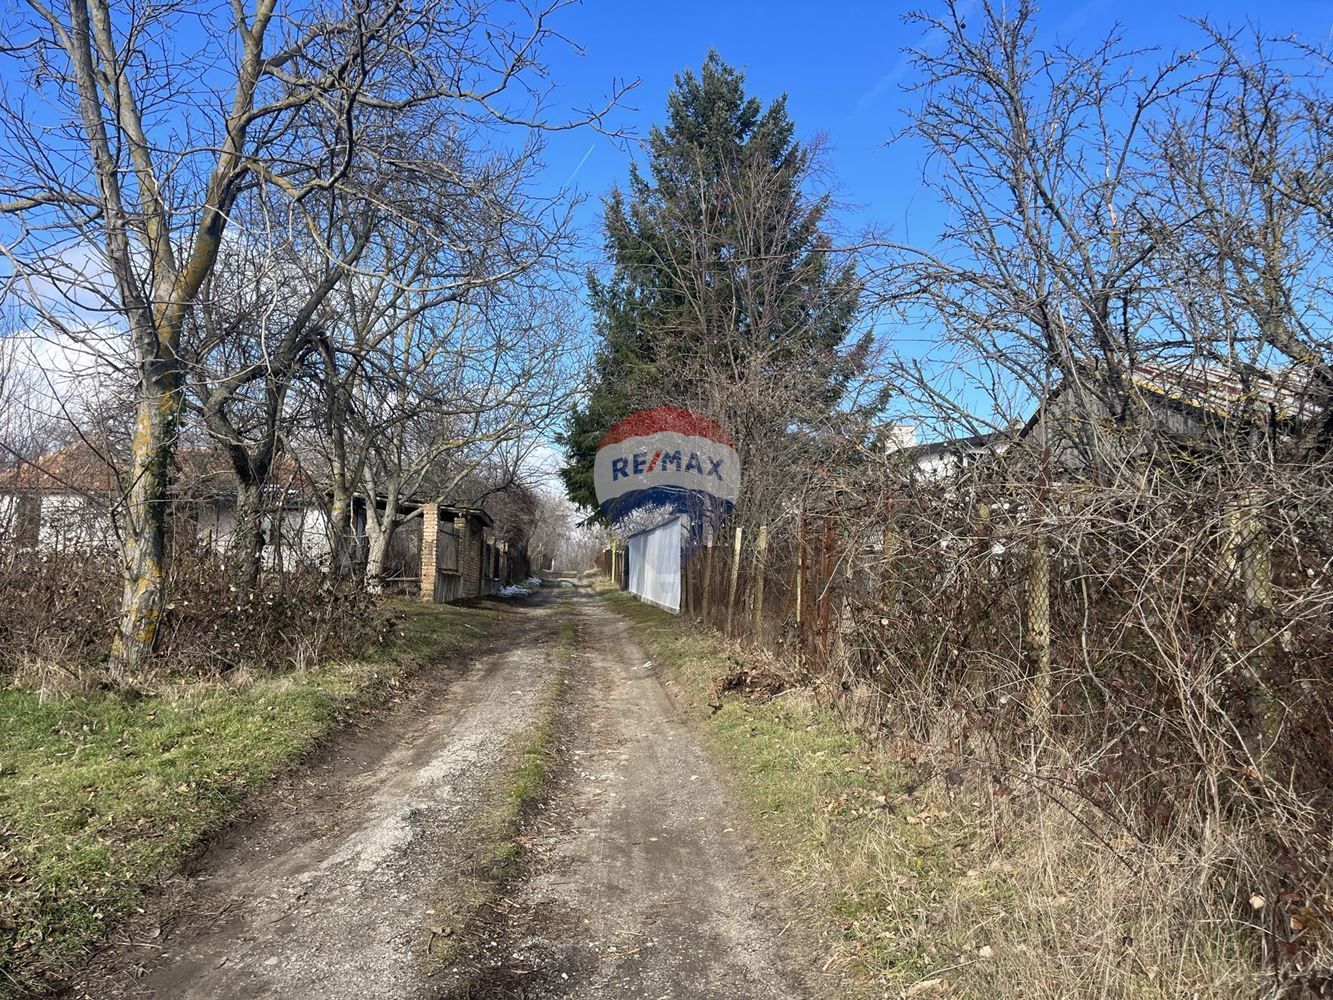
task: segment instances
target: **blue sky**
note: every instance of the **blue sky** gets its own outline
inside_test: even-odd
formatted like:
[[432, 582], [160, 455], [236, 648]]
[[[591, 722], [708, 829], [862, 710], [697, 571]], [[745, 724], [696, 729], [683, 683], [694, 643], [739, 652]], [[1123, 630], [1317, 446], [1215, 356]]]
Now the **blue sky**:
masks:
[[[873, 225], [899, 241], [925, 247], [933, 244], [943, 217], [932, 192], [922, 185], [920, 160], [909, 145], [886, 148], [886, 139], [903, 125], [902, 108], [915, 100], [903, 90], [914, 72], [901, 50], [922, 40], [919, 27], [902, 23], [904, 14], [929, 2], [848, 0], [825, 3], [679, 0], [671, 4], [585, 0], [561, 13], [556, 25], [585, 52], [549, 51], [558, 102], [587, 106], [606, 93], [614, 80], [641, 80], [609, 123], [642, 136], [664, 117], [666, 96], [678, 71], [699, 67], [710, 47], [745, 73], [748, 90], [767, 102], [785, 91], [799, 136], [825, 135], [843, 230], [854, 233]], [[1296, 35], [1317, 46], [1333, 44], [1333, 3], [1328, 0], [1274, 0], [1260, 8], [1243, 0], [1106, 0], [1053, 2], [1042, 4], [1036, 20], [1039, 44], [1093, 45], [1119, 24], [1129, 47], [1184, 51], [1200, 46], [1202, 35], [1189, 20], [1206, 15], [1215, 25], [1241, 28], [1254, 23], [1268, 36]], [[550, 142], [546, 182], [553, 188], [569, 182], [588, 198], [577, 218], [594, 256], [600, 251], [600, 198], [616, 183], [624, 184], [631, 157], [644, 158], [635, 143], [622, 144], [584, 132], [557, 134]], [[877, 327], [894, 351], [925, 360], [933, 341], [928, 317], [916, 325]], [[953, 393], [977, 415], [991, 409], [966, 378], [953, 384]]]
[[[614, 79], [641, 79], [613, 123], [642, 135], [664, 115], [665, 99], [677, 71], [699, 67], [710, 46], [746, 73], [749, 90], [767, 101], [785, 91], [800, 135], [825, 134], [832, 145], [831, 160], [841, 199], [851, 206], [842, 216], [852, 231], [868, 223], [891, 227], [896, 238], [917, 243], [930, 241], [937, 216], [929, 193], [921, 189], [919, 165], [907, 150], [886, 149], [883, 142], [901, 122], [900, 110], [908, 100], [901, 90], [912, 70], [901, 57], [902, 46], [919, 40], [915, 29], [902, 24], [903, 13], [927, 5], [923, 2], [848, 0], [829, 2], [702, 0], [651, 3], [634, 0], [587, 0], [560, 13], [555, 26], [585, 50], [584, 55], [550, 49], [551, 73], [563, 102], [586, 105], [606, 93]], [[1194, 46], [1198, 37], [1186, 19], [1207, 14], [1215, 23], [1239, 26], [1253, 18], [1269, 34], [1298, 33], [1310, 43], [1333, 41], [1333, 4], [1326, 0], [1276, 0], [1261, 7], [1238, 0], [1096, 0], [1043, 3], [1038, 19], [1040, 42], [1094, 40], [1119, 22], [1131, 44], [1169, 49]], [[582, 133], [555, 135], [549, 149], [548, 183], [558, 186], [569, 179], [593, 202], [580, 210], [579, 221], [595, 241], [600, 195], [626, 177], [632, 149], [618, 148], [611, 140]]]

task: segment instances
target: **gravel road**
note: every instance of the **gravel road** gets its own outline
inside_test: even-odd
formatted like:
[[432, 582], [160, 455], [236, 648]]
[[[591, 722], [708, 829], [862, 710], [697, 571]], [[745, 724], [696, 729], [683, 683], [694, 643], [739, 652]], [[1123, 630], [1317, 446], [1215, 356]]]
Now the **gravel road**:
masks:
[[577, 630], [551, 795], [526, 832], [522, 878], [506, 887], [499, 903], [469, 917], [481, 931], [443, 967], [426, 953], [433, 928], [466, 918], [452, 878], [476, 851], [467, 834], [501, 788], [514, 748], [537, 722], [554, 676], [571, 654], [558, 640], [561, 600], [547, 590], [513, 609], [487, 652], [466, 663], [426, 671], [410, 699], [339, 742], [321, 760], [276, 788], [254, 819], [233, 829], [155, 901], [130, 942], [113, 947], [92, 965], [72, 994], [90, 999], [280, 997], [286, 1000], [397, 998], [803, 998], [823, 995], [808, 940], [783, 914], [780, 897], [751, 847], [724, 780], [691, 729], [681, 721], [625, 622], [589, 591], [562, 594]]

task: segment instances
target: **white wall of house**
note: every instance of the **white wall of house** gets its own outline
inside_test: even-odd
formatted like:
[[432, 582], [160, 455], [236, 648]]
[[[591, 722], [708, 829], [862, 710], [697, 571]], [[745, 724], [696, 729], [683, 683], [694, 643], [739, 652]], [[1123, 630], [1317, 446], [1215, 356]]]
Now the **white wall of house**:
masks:
[[298, 559], [303, 567], [324, 567], [331, 550], [328, 533], [328, 515], [322, 508], [307, 506], [299, 508], [288, 509], [283, 512], [280, 527], [280, 535], [286, 552]]
[[[327, 515], [320, 507], [288, 507], [278, 514], [270, 513], [263, 516], [264, 541], [263, 562], [266, 567], [289, 569], [322, 567], [330, 552]], [[219, 554], [224, 554], [232, 543], [236, 525], [234, 508], [225, 504], [201, 506], [196, 523], [200, 542], [209, 546]]]
[[118, 541], [112, 514], [105, 506], [88, 497], [73, 493], [11, 494], [0, 494], [0, 536], [12, 540], [19, 529], [20, 507], [24, 500], [36, 500], [40, 505], [36, 547], [41, 552], [93, 552], [117, 549]]
[[[15, 541], [20, 530], [20, 506], [25, 499], [40, 503], [36, 550], [46, 553], [117, 553], [119, 544], [111, 512], [95, 500], [78, 494], [48, 492], [39, 494], [0, 493], [0, 541]], [[265, 515], [263, 561], [267, 567], [289, 569], [322, 567], [330, 552], [327, 530], [327, 516], [321, 508], [313, 507], [289, 507], [277, 515]], [[234, 507], [223, 504], [197, 504], [194, 521], [197, 540], [220, 555], [225, 554], [232, 542], [236, 523]], [[274, 540], [280, 541], [282, 548], [280, 554]]]
[[7, 542], [13, 540], [18, 529], [19, 514], [18, 510], [19, 498], [12, 494], [0, 493], [0, 539]]
[[118, 541], [113, 515], [107, 507], [90, 498], [74, 494], [55, 494], [42, 497], [39, 548], [45, 551], [72, 551], [85, 552], [117, 549]]
[[235, 521], [234, 510], [228, 506], [209, 504], [202, 504], [198, 507], [196, 519], [196, 538], [200, 545], [210, 548], [219, 553], [224, 553], [230, 545], [235, 529]]

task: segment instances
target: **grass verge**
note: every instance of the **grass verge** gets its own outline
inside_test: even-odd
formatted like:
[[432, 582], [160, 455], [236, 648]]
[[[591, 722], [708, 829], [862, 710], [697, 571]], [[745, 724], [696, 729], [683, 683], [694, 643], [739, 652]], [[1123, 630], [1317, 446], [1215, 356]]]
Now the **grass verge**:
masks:
[[[728, 696], [717, 702], [709, 689], [713, 680], [736, 665], [719, 637], [692, 629], [679, 619], [616, 590], [600, 590], [610, 606], [634, 623], [636, 639], [650, 657], [678, 707], [705, 735], [711, 747], [733, 776], [734, 788], [754, 827], [826, 934], [835, 938], [834, 957], [852, 972], [852, 989], [864, 984], [877, 958], [864, 952], [871, 943], [862, 926], [890, 905], [866, 876], [857, 848], [862, 816], [857, 810], [895, 791], [896, 773], [865, 758], [859, 741], [831, 714], [797, 691], [763, 702]], [[915, 850], [921, 847], [918, 829], [905, 831]], [[881, 995], [866, 988], [864, 996]]]
[[172, 684], [149, 696], [107, 692], [46, 702], [19, 688], [0, 691], [0, 995], [34, 995], [58, 985], [59, 971], [78, 959], [120, 916], [135, 909], [143, 892], [230, 817], [247, 794], [305, 755], [352, 713], [389, 696], [412, 668], [457, 654], [486, 634], [503, 613], [496, 608], [400, 604], [402, 623], [395, 641], [354, 661], [329, 663], [277, 676], [251, 676], [231, 684]]
[[1233, 997], [1238, 983], [1254, 982], [1255, 960], [1230, 929], [1197, 915], [1216, 911], [1195, 878], [1200, 860], [1188, 845], [1115, 843], [1109, 852], [1103, 836], [1091, 834], [1093, 817], [1073, 815], [1030, 792], [1012, 790], [1000, 797], [992, 787], [940, 776], [937, 768], [913, 761], [911, 748], [866, 742], [807, 690], [792, 690], [766, 701], [713, 696], [711, 681], [735, 668], [738, 652], [716, 637], [615, 590], [602, 590], [605, 600], [635, 625], [635, 636], [662, 676], [679, 710], [700, 730], [733, 775], [735, 792], [752, 818], [752, 826], [829, 939], [830, 959], [846, 974], [846, 995], [872, 997]]

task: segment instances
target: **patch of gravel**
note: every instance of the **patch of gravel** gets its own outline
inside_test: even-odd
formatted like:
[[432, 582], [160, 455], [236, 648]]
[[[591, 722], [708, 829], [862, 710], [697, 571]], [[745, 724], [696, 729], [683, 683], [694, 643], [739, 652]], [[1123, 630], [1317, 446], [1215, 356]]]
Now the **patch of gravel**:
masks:
[[450, 915], [438, 912], [449, 873], [463, 865], [467, 831], [486, 804], [488, 789], [504, 775], [512, 745], [535, 724], [545, 692], [560, 665], [554, 653], [552, 601], [518, 609], [494, 650], [458, 669], [439, 668], [440, 677], [408, 705], [377, 720], [294, 784], [281, 806], [231, 834], [206, 854], [192, 876], [176, 884], [158, 904], [162, 930], [149, 940], [114, 949], [94, 966], [72, 994], [92, 998], [159, 998], [280, 997], [286, 1000], [356, 1000], [437, 996], [443, 987], [420, 952], [429, 926], [445, 923]]

